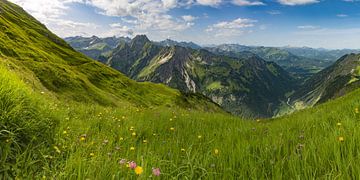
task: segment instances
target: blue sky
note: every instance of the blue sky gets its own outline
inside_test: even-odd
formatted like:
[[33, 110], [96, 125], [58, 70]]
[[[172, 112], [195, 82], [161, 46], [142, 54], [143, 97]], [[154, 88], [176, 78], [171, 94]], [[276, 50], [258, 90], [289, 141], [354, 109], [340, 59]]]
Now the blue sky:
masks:
[[127, 36], [132, 37], [138, 34], [145, 34], [152, 40], [162, 40], [168, 38], [180, 41], [192, 41], [201, 45], [212, 44], [235, 43], [249, 45], [280, 46], [302, 46], [332, 48], [360, 48], [360, 0], [50, 0], [9, 0], [18, 4], [42, 22], [51, 30], [62, 37], [81, 35], [82, 36], [90, 36], [94, 35], [102, 37], [113, 36]]

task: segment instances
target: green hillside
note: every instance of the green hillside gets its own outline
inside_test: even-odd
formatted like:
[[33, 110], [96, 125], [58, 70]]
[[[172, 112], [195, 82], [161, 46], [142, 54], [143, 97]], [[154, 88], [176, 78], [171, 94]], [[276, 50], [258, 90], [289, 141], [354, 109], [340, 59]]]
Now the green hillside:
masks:
[[[46, 29], [47, 28], [29, 15], [21, 8], [6, 1], [1, 1], [0, 4], [1, 11], [0, 16], [0, 59], [2, 63], [14, 69], [29, 85], [33, 85], [33, 89], [37, 91], [51, 94], [58, 98], [71, 100], [75, 100], [81, 102], [96, 102], [103, 105], [120, 105], [128, 103], [146, 107], [158, 105], [174, 106], [179, 103], [190, 107], [191, 101], [196, 101], [200, 96], [183, 95], [179, 92], [161, 85], [146, 83], [137, 83], [118, 72], [79, 53], [74, 50], [64, 41]], [[216, 109], [216, 105], [208, 104]], [[203, 103], [196, 103], [200, 107]]]

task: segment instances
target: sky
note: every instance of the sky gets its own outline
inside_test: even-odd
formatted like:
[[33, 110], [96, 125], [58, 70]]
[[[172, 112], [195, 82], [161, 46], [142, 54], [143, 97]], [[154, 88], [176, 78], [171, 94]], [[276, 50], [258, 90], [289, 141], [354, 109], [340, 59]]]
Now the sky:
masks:
[[95, 35], [100, 37], [119, 36], [133, 37], [138, 34], [146, 34], [151, 40], [160, 41], [168, 38], [179, 41], [191, 41], [203, 45], [231, 43], [247, 45], [266, 46], [288, 46], [338, 49], [345, 48], [360, 49], [360, 0], [9, 0], [19, 5], [45, 25], [53, 32], [61, 37], [78, 36], [90, 36]]

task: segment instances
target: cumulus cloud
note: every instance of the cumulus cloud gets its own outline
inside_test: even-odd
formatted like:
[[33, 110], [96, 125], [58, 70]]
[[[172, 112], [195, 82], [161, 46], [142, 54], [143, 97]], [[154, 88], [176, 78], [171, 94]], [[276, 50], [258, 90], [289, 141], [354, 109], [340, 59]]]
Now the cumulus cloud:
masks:
[[266, 4], [260, 1], [254, 0], [232, 0], [232, 2], [234, 5], [243, 6], [253, 6], [266, 5]]
[[198, 19], [196, 17], [189, 15], [186, 15], [182, 16], [182, 19], [187, 22], [190, 22], [196, 20], [194, 19]]
[[285, 5], [293, 6], [298, 5], [303, 5], [317, 3], [320, 1], [318, 0], [278, 0], [279, 3]]
[[222, 2], [222, 0], [197, 0], [196, 2], [201, 5], [212, 6], [217, 6], [221, 4]]
[[232, 21], [225, 21], [214, 24], [210, 26], [206, 29], [206, 32], [210, 32], [215, 34], [215, 36], [236, 36], [241, 35], [248, 32], [252, 32], [248, 28], [255, 26], [255, 24], [253, 24], [257, 22], [257, 20], [243, 18], [239, 18]]

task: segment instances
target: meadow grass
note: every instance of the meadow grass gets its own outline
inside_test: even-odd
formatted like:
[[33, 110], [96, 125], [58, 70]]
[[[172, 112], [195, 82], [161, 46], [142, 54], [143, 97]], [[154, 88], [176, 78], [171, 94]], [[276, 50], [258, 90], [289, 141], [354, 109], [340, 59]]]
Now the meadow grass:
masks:
[[[328, 179], [357, 179], [360, 174], [360, 168], [357, 164], [359, 157], [360, 130], [358, 122], [360, 117], [356, 109], [360, 106], [359, 90], [345, 97], [317, 107], [298, 112], [288, 116], [276, 119], [255, 121], [247, 121], [227, 115], [178, 109], [141, 109], [132, 107], [110, 108], [80, 104], [62, 105], [54, 105], [53, 112], [61, 121], [56, 131], [55, 144], [52, 153], [46, 155], [47, 166], [38, 176], [59, 179], [140, 179], [157, 178], [152, 175], [152, 168], [160, 168], [161, 174], [159, 178], [166, 179], [311, 179], [315, 178]], [[118, 164], [122, 158], [127, 162], [134, 161], [145, 170], [142, 174], [138, 175], [124, 164]]]

